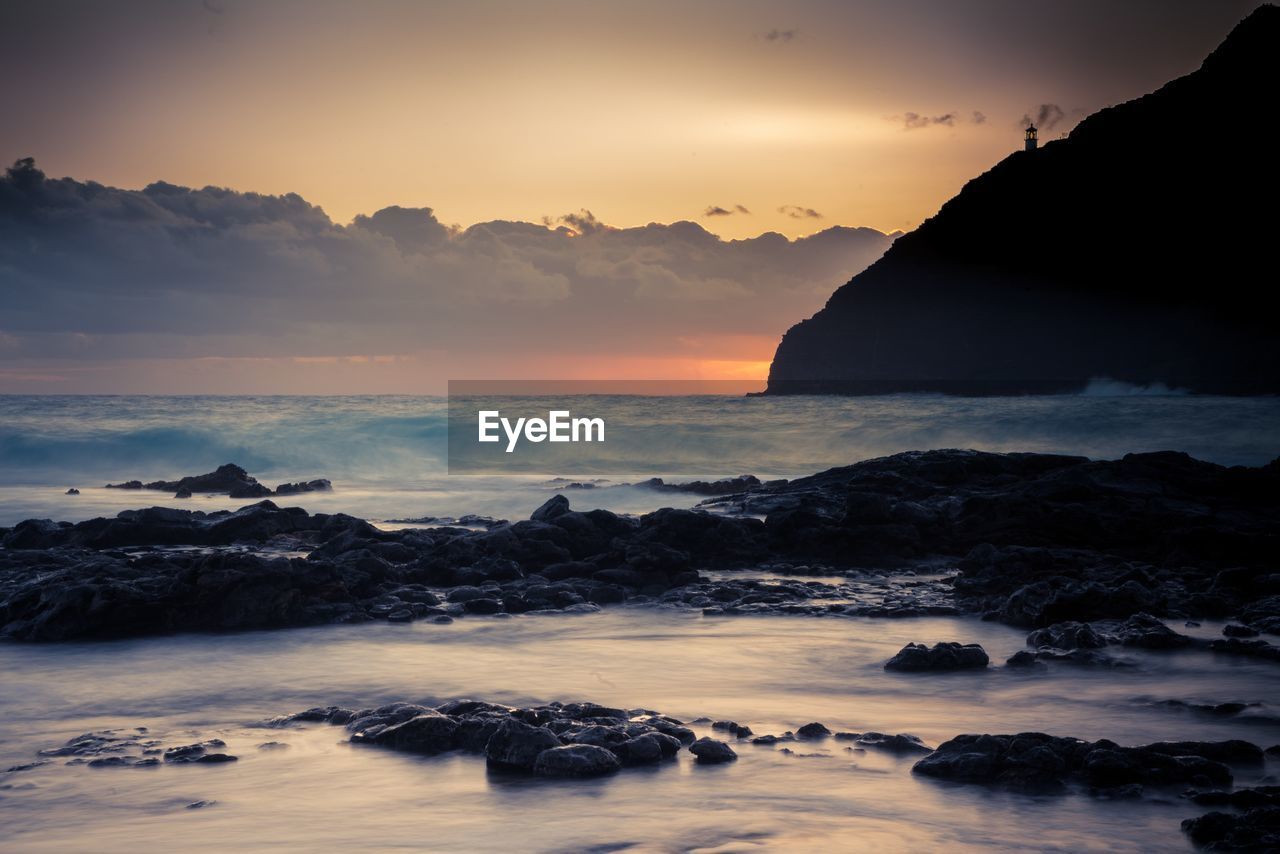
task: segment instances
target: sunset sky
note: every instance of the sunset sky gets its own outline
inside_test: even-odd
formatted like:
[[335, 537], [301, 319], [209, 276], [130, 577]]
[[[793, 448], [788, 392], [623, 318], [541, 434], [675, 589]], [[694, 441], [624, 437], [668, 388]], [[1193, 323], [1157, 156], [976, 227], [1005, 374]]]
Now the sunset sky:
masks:
[[[11, 309], [0, 317], [0, 391], [426, 391], [461, 373], [490, 377], [515, 361], [538, 374], [763, 376], [778, 336], [886, 247], [861, 233], [826, 235], [820, 259], [801, 261], [798, 239], [837, 226], [911, 230], [970, 179], [1019, 146], [1023, 116], [1043, 117], [1042, 138], [1053, 139], [1099, 107], [1138, 96], [1195, 67], [1255, 2], [1111, 2], [591, 2], [11, 2], [0, 4], [0, 70], [10, 85], [9, 120], [0, 125], [0, 154], [6, 164], [29, 155], [46, 175], [137, 191], [155, 182], [299, 196], [324, 212], [306, 213], [311, 243], [300, 249], [295, 211], [256, 213], [244, 220], [207, 220], [207, 207], [163, 210], [153, 224], [170, 242], [123, 259], [119, 247], [132, 196], [72, 205], [93, 227], [60, 235], [82, 259], [58, 267], [38, 258], [52, 231], [0, 248], [0, 289]], [[464, 247], [449, 228], [504, 221], [584, 229], [563, 217], [586, 210], [595, 224], [624, 229], [692, 220], [712, 235], [657, 229], [579, 244], [474, 231]], [[355, 293], [389, 309], [309, 311], [309, 326], [272, 331], [262, 299], [318, 299], [292, 289], [319, 278], [330, 306]], [[243, 241], [250, 220], [254, 250], [239, 268], [225, 267], [227, 247], [175, 260], [175, 215]], [[0, 204], [0, 238], [65, 221], [43, 202], [15, 196]], [[433, 211], [415, 224], [446, 242], [416, 243], [388, 227], [344, 227], [389, 206]], [[540, 319], [528, 302], [554, 303], [540, 337], [515, 326]], [[417, 337], [398, 325], [426, 299]], [[727, 242], [768, 232], [791, 238], [746, 246]], [[616, 331], [627, 318], [648, 323], [645, 336]], [[141, 323], [136, 301], [145, 298], [157, 314]], [[490, 298], [490, 303], [450, 315], [457, 304]]]

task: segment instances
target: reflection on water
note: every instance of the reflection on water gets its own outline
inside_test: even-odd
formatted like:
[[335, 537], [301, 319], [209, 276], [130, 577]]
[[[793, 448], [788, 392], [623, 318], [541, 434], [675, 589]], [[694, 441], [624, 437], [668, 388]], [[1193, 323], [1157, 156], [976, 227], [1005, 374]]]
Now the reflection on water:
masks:
[[[733, 718], [760, 733], [780, 732], [817, 719], [835, 730], [911, 732], [933, 745], [960, 732], [1032, 730], [1126, 743], [1240, 737], [1266, 746], [1280, 740], [1280, 726], [1265, 717], [1280, 707], [1274, 664], [1220, 658], [1198, 651], [1128, 653], [1140, 666], [1127, 672], [1059, 667], [1031, 673], [1008, 671], [927, 675], [885, 673], [880, 664], [908, 641], [958, 640], [982, 643], [997, 663], [1022, 646], [1023, 635], [1005, 627], [963, 619], [866, 620], [747, 617], [713, 619], [651, 609], [614, 609], [581, 617], [469, 618], [454, 624], [373, 625], [47, 646], [0, 645], [0, 768], [32, 760], [34, 752], [93, 728], [147, 726], [168, 744], [221, 736], [241, 761], [230, 765], [113, 770], [51, 765], [1, 776], [0, 813], [8, 850], [133, 849], [141, 846], [181, 849], [391, 847], [438, 850], [746, 850], [775, 847], [804, 850], [1009, 848], [1139, 850], [1187, 846], [1177, 821], [1204, 811], [1169, 794], [1137, 803], [1092, 800], [1081, 796], [1032, 797], [917, 779], [909, 773], [911, 759], [845, 751], [845, 741], [796, 746], [796, 755], [743, 743], [737, 764], [701, 768], [689, 762], [623, 772], [609, 780], [556, 782], [489, 774], [480, 759], [458, 755], [424, 759], [344, 745], [339, 727], [263, 731], [247, 723], [318, 704], [368, 705], [400, 699], [431, 701], [466, 696], [518, 703], [584, 699], [627, 707], [644, 706], [681, 717]], [[1261, 702], [1238, 718], [1202, 717], [1157, 706], [1160, 699]], [[287, 750], [259, 751], [257, 743], [285, 740]]]

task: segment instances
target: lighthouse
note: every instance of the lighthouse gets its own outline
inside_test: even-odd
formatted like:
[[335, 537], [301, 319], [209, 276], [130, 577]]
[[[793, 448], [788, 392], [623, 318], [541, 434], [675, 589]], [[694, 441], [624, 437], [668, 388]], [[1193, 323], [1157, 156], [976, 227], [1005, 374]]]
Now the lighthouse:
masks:
[[1033, 125], [1029, 124], [1025, 130], [1024, 150], [1029, 152], [1036, 150], [1038, 143], [1038, 133], [1037, 128]]

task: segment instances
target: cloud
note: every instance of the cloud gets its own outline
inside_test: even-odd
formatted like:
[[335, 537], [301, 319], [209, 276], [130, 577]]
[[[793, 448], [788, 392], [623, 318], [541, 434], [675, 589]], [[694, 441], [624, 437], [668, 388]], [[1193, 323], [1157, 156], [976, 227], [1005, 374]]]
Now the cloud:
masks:
[[812, 208], [794, 205], [785, 205], [778, 208], [778, 212], [786, 215], [794, 219], [803, 219], [810, 218], [814, 219], [823, 218], [823, 215]]
[[1019, 123], [1023, 128], [1033, 124], [1043, 131], [1051, 130], [1066, 117], [1066, 113], [1059, 105], [1051, 103], [1043, 103], [1035, 111], [1036, 115], [1033, 121], [1030, 113], [1024, 114]]
[[941, 125], [950, 127], [954, 125], [957, 119], [956, 113], [952, 112], [936, 116], [926, 116], [913, 112], [907, 112], [901, 118], [905, 130], [919, 129], [937, 125]]
[[557, 217], [545, 216], [542, 219], [543, 224], [550, 228], [556, 227], [557, 225], [567, 227], [569, 231], [577, 235], [585, 235], [607, 230], [611, 227], [599, 221], [591, 211], [586, 209], [581, 209], [577, 212], [563, 215]]
[[[879, 257], [892, 239], [874, 229], [834, 227], [794, 241], [774, 232], [743, 240], [723, 240], [692, 221], [614, 228], [585, 209], [537, 223], [495, 220], [463, 228], [443, 225], [431, 208], [388, 207], [341, 226], [297, 194], [275, 196], [211, 187], [195, 189], [158, 182], [136, 191], [44, 175], [31, 161], [20, 161], [0, 178], [0, 369], [35, 375], [77, 364], [98, 367], [112, 360], [230, 358], [342, 358], [356, 354], [441, 353], [465, 366], [469, 357], [508, 360], [514, 365], [549, 354], [679, 354], [686, 338], [777, 337], [795, 320], [816, 311], [835, 288]], [[798, 219], [820, 217], [813, 209], [787, 205], [779, 210]]]
[[708, 206], [703, 213], [703, 217], [715, 217], [730, 216], [736, 213], [748, 215], [752, 212], [742, 204], [738, 204], [729, 209], [718, 205]]
[[975, 124], [984, 124], [987, 120], [987, 116], [979, 110], [973, 110], [971, 116], [971, 122]]
[[772, 29], [764, 34], [763, 38], [768, 41], [778, 43], [784, 43], [789, 42], [798, 37], [799, 33], [798, 30], [792, 29], [781, 30], [779, 29]]

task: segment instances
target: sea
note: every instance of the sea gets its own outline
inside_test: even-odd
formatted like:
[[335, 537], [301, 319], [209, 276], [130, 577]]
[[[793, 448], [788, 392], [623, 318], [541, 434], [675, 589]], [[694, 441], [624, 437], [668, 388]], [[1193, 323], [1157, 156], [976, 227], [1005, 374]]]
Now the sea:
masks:
[[[827, 740], [780, 746], [737, 745], [738, 762], [708, 767], [681, 760], [600, 780], [550, 781], [490, 772], [473, 756], [416, 757], [350, 745], [336, 726], [262, 729], [262, 720], [318, 705], [364, 707], [400, 700], [431, 703], [464, 696], [514, 704], [580, 700], [746, 724], [757, 733], [780, 733], [817, 720], [834, 731], [912, 733], [932, 746], [960, 733], [1037, 731], [1134, 745], [1160, 740], [1242, 738], [1267, 747], [1280, 741], [1280, 684], [1274, 663], [1189, 651], [1124, 650], [1129, 667], [1014, 669], [923, 676], [885, 672], [881, 664], [907, 642], [980, 642], [997, 664], [1025, 645], [1021, 631], [969, 618], [933, 617], [887, 620], [777, 616], [717, 617], [653, 607], [616, 607], [576, 616], [467, 617], [449, 625], [372, 623], [284, 630], [33, 645], [0, 642], [0, 848], [7, 852], [257, 851], [642, 852], [867, 851], [1191, 851], [1178, 822], [1206, 811], [1173, 793], [1110, 801], [1075, 792], [1025, 792], [943, 783], [911, 774], [912, 759]], [[749, 474], [788, 479], [898, 451], [945, 447], [1070, 453], [1106, 459], [1137, 451], [1176, 450], [1226, 465], [1261, 465], [1280, 455], [1280, 398], [1201, 398], [1099, 382], [1077, 396], [974, 399], [915, 395], [852, 398], [693, 397], [608, 400], [671, 438], [672, 451], [620, 472], [616, 461], [595, 457], [566, 469], [506, 476], [449, 474], [446, 444], [447, 401], [431, 397], [0, 397], [0, 527], [31, 517], [74, 521], [147, 504], [213, 510], [246, 503], [215, 497], [103, 489], [106, 482], [179, 478], [234, 461], [266, 484], [329, 477], [334, 490], [287, 498], [311, 511], [346, 512], [392, 527], [410, 519], [476, 514], [518, 520], [562, 489], [574, 506], [632, 513], [696, 503], [698, 496], [631, 485], [655, 475], [673, 480]], [[89, 730], [139, 728], [171, 745], [221, 737], [239, 761], [223, 765], [93, 769], [58, 759], [26, 769], [39, 752]], [[1204, 715], [1170, 702], [1248, 704], [1235, 716]], [[1260, 781], [1275, 765], [1239, 772], [1238, 785]], [[1213, 637], [1221, 624], [1184, 627], [1177, 630]]]

